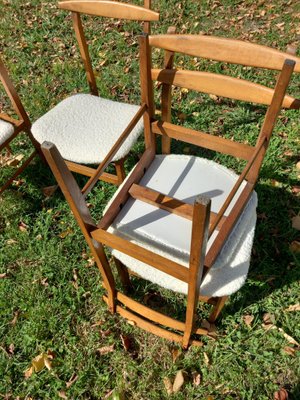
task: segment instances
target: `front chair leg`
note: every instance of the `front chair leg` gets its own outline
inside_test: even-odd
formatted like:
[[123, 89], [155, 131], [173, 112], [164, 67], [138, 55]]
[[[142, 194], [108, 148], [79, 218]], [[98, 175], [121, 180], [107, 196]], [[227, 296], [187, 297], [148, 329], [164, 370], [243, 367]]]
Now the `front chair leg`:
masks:
[[221, 312], [224, 306], [224, 305], [228, 298], [228, 296], [225, 296], [218, 298], [216, 305], [214, 306], [212, 311], [208, 319], [208, 320], [210, 323], [214, 323]]
[[124, 163], [125, 159], [123, 158], [119, 160], [114, 162], [117, 176], [118, 178], [118, 185], [120, 185], [124, 180], [126, 176], [124, 167]]
[[131, 285], [130, 279], [127, 267], [123, 265], [123, 263], [117, 259], [118, 258], [113, 257], [114, 262], [116, 266], [120, 279], [124, 288], [126, 294], [130, 289], [131, 287]]

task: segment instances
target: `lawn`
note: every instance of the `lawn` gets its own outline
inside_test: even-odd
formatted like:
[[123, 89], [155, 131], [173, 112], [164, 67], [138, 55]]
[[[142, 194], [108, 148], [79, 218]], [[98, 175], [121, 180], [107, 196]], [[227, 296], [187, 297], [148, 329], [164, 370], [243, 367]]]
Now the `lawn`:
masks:
[[[10, 399], [167, 399], [166, 381], [172, 381], [180, 370], [185, 377], [184, 385], [170, 398], [211, 400], [232, 399], [286, 399], [285, 394], [295, 400], [300, 398], [300, 311], [294, 306], [300, 303], [300, 231], [292, 227], [292, 219], [300, 213], [299, 111], [289, 110], [281, 113], [256, 189], [259, 197], [258, 220], [250, 270], [245, 286], [228, 301], [218, 322], [216, 340], [203, 338], [203, 347], [182, 352], [179, 347], [130, 325], [120, 317], [110, 314], [101, 298], [104, 293], [96, 267], [66, 202], [59, 189], [50, 195], [46, 188], [56, 184], [53, 176], [44, 163], [37, 158], [3, 195], [0, 202], [0, 398]], [[69, 14], [58, 10], [55, 1], [40, 1], [0, 0], [0, 39], [1, 53], [32, 121], [36, 119], [68, 94], [88, 90]], [[248, 40], [284, 50], [289, 43], [299, 44], [300, 3], [296, 0], [236, 1], [154, 0], [153, 9], [161, 11], [161, 22], [153, 24], [153, 33], [166, 32], [168, 26], [175, 25], [178, 32], [210, 34]], [[142, 31], [138, 24], [87, 18], [85, 22], [101, 96], [139, 103], [137, 38], [132, 33]], [[263, 107], [236, 104], [178, 89], [173, 106], [173, 118], [188, 126], [244, 141], [253, 144], [262, 121]], [[112, 185], [100, 183], [89, 198], [91, 213], [98, 219], [115, 190]], [[257, 74], [236, 66], [236, 76], [249, 77], [268, 84], [274, 84], [276, 75], [272, 72]], [[184, 297], [164, 291], [167, 307], [180, 317], [184, 310]], [[161, 290], [156, 286], [136, 281], [146, 296], [160, 301]], [[195, 69], [209, 68], [207, 62], [193, 58], [179, 58], [175, 61], [181, 66], [186, 62]], [[143, 149], [142, 139], [133, 149], [126, 164], [127, 172], [134, 165]], [[231, 158], [205, 152], [205, 156], [224, 162], [228, 167], [240, 170], [241, 164], [232, 162]], [[42, 353], [48, 366], [37, 372], [28, 371], [34, 359]], [[25, 137], [20, 137], [13, 146], [17, 154], [30, 152], [30, 146]], [[202, 154], [192, 146], [173, 144], [173, 152], [181, 151], [191, 154]], [[300, 76], [294, 76], [288, 93], [299, 97]], [[208, 316], [209, 307], [199, 304], [199, 316]], [[0, 107], [8, 110], [8, 104], [0, 91]], [[6, 166], [0, 172], [1, 181], [12, 171]], [[219, 63], [214, 63], [209, 70], [219, 70]], [[162, 56], [155, 52], [155, 61], [159, 61]]]

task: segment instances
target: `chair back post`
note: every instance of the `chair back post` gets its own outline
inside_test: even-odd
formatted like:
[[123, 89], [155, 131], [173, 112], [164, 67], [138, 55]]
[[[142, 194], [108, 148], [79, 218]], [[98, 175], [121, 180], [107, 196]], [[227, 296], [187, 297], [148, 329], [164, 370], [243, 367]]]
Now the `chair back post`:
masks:
[[259, 172], [267, 149], [268, 148], [270, 139], [282, 106], [286, 91], [295, 67], [295, 61], [287, 59], [284, 63], [281, 71], [278, 77], [273, 96], [271, 103], [267, 110], [265, 118], [262, 126], [256, 144], [257, 148], [263, 140], [264, 144], [261, 149], [256, 159], [251, 168], [246, 176], [246, 178], [249, 182], [253, 184], [257, 181]]
[[[172, 85], [167, 83], [163, 83], [162, 86], [161, 102], [162, 120], [166, 122], [171, 122], [171, 97]], [[165, 50], [164, 55], [164, 69], [172, 69], [174, 61], [174, 52]], [[162, 154], [170, 154], [171, 144], [171, 139], [165, 135], [163, 135], [161, 141], [162, 139]], [[167, 31], [167, 34], [176, 34], [176, 27], [170, 26]]]
[[197, 304], [198, 304], [200, 284], [203, 276], [204, 264], [207, 243], [211, 203], [211, 199], [204, 196], [198, 196], [195, 201], [193, 209], [192, 229], [190, 253], [188, 286], [187, 303], [185, 327], [182, 344], [184, 348], [187, 348], [189, 344], [191, 334], [193, 331], [195, 323], [195, 315]]
[[72, 11], [72, 18], [75, 34], [79, 47], [80, 52], [84, 65], [91, 94], [98, 96], [98, 91], [95, 76], [94, 74], [90, 57], [88, 47], [84, 33], [80, 13]]
[[24, 122], [27, 129], [30, 129], [31, 125], [29, 118], [23, 106], [15, 88], [4, 65], [4, 64], [0, 56], [0, 79], [8, 96], [9, 97], [14, 109], [20, 120]]
[[[151, 33], [151, 28], [150, 21], [144, 21], [143, 28], [143, 32], [148, 34], [149, 36]], [[151, 0], [144, 0], [144, 7], [148, 9], [151, 9]]]
[[73, 176], [69, 170], [55, 145], [49, 142], [43, 142], [41, 146], [44, 155], [74, 215], [89, 246], [96, 261], [104, 282], [105, 287], [108, 293], [109, 303], [109, 307], [112, 312], [115, 312], [115, 302], [116, 292], [114, 278], [105, 255], [104, 250], [102, 245], [91, 238], [91, 233], [96, 227], [82, 194]]
[[140, 59], [140, 73], [141, 95], [141, 102], [146, 104], [147, 108], [146, 112], [144, 114], [144, 131], [145, 143], [146, 149], [150, 148], [155, 151], [155, 136], [152, 132], [151, 127], [151, 122], [154, 114], [153, 87], [151, 75], [151, 49], [149, 43], [149, 35], [145, 33], [139, 37]]

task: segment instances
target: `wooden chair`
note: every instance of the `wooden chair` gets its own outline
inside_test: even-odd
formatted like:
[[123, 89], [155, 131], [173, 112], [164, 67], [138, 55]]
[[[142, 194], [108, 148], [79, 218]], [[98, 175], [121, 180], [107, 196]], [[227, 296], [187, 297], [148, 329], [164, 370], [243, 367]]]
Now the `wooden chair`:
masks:
[[[185, 348], [192, 344], [202, 344], [198, 340], [191, 338], [193, 334], [210, 334], [210, 329], [196, 327], [196, 309], [199, 299], [213, 305], [209, 321], [214, 322], [221, 311], [228, 296], [238, 290], [244, 284], [248, 271], [255, 226], [257, 198], [254, 187], [281, 107], [299, 109], [300, 101], [285, 94], [293, 71], [300, 72], [300, 57], [255, 44], [228, 39], [197, 35], [165, 35], [151, 36], [145, 35], [140, 38], [140, 49], [142, 101], [146, 109], [144, 130], [146, 149], [140, 160], [114, 196], [97, 226], [92, 220], [83, 196], [54, 145], [47, 143], [42, 144], [43, 152], [79, 224], [100, 269], [107, 293], [104, 299], [112, 312], [116, 312], [136, 325], [159, 336], [178, 342]], [[267, 105], [267, 111], [255, 147], [170, 123], [171, 85], [234, 99]], [[112, 249], [112, 254], [125, 289], [131, 286], [129, 272], [171, 290], [187, 294], [186, 318], [184, 322], [176, 320], [132, 299], [125, 293], [116, 290], [113, 276], [103, 249], [103, 244]], [[225, 75], [204, 72], [173, 69], [170, 65], [173, 54], [177, 52], [204, 58], [255, 67], [280, 70], [275, 89]], [[247, 165], [239, 176], [227, 168], [213, 161], [194, 156], [169, 154], [156, 155], [156, 134], [166, 138], [165, 153], [168, 153], [168, 139], [172, 138], [245, 160]], [[153, 102], [152, 79], [163, 83], [162, 98], [162, 121], [154, 121], [153, 116]], [[150, 46], [166, 50], [165, 65], [171, 68], [151, 69]], [[95, 182], [85, 190], [87, 194]]]
[[[110, 100], [99, 97], [95, 78], [81, 21], [81, 14], [85, 14], [125, 20], [144, 21], [144, 32], [150, 32], [150, 22], [159, 20], [159, 14], [150, 10], [151, 0], [144, 0], [144, 7], [114, 1], [92, 0], [59, 1], [59, 8], [71, 11], [74, 28], [90, 89], [90, 94], [79, 94], [71, 96], [65, 99], [36, 121], [32, 127], [32, 132], [37, 141], [41, 144], [45, 139], [56, 144], [71, 171], [90, 177], [97, 171], [91, 165], [101, 165], [101, 179], [107, 182], [119, 185], [125, 178], [124, 159], [135, 142], [143, 131], [143, 123], [140, 119], [142, 114], [139, 106]], [[122, 145], [110, 161], [115, 164], [116, 174], [104, 172], [106, 167], [105, 158], [110, 149], [120, 136], [122, 136]]]
[[17, 168], [13, 175], [0, 187], [0, 195], [13, 181], [26, 167], [32, 160], [39, 151], [39, 146], [33, 138], [31, 132], [31, 123], [12, 82], [2, 60], [0, 59], [0, 79], [7, 95], [11, 102], [15, 113], [19, 117], [16, 119], [11, 117], [5, 113], [0, 111], [0, 153], [6, 150], [6, 151], [10, 156], [11, 152], [10, 143], [15, 139], [18, 134], [22, 132], [26, 132], [33, 144], [35, 149], [32, 153], [26, 160], [22, 162], [21, 166]]

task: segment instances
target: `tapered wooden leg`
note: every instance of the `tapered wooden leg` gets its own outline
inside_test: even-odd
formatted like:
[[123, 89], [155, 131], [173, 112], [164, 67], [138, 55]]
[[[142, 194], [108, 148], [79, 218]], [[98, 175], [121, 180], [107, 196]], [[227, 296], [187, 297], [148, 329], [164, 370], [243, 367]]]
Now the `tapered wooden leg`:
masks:
[[225, 296], [218, 298], [216, 305], [214, 306], [212, 311], [210, 315], [208, 320], [210, 323], [214, 323], [222, 310], [226, 301], [227, 301], [228, 297], [229, 296]]
[[115, 264], [123, 286], [126, 293], [127, 292], [130, 290], [131, 286], [130, 278], [129, 275], [127, 267], [123, 265], [123, 263], [117, 259], [118, 258], [113, 257], [114, 261]]
[[124, 163], [125, 159], [124, 158], [120, 160], [119, 160], [114, 163], [115, 165], [116, 172], [118, 179], [118, 185], [120, 185], [124, 180], [126, 176], [124, 167]]
[[198, 196], [195, 201], [193, 209], [192, 231], [189, 267], [188, 292], [187, 299], [187, 305], [185, 327], [182, 343], [183, 348], [187, 348], [189, 345], [191, 335], [195, 328], [196, 309], [199, 296], [199, 289], [203, 273], [203, 268], [208, 234], [209, 220], [211, 200], [203, 196]]

